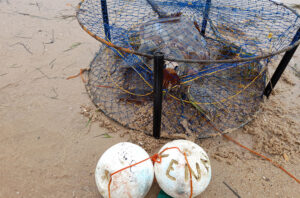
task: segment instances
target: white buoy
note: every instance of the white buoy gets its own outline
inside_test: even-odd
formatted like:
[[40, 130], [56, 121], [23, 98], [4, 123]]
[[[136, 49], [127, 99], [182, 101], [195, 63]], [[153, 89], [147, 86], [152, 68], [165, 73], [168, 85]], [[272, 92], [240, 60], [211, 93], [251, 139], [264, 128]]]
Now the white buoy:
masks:
[[[110, 179], [110, 174], [123, 168], [131, 165], [150, 157], [145, 150], [139, 146], [131, 143], [126, 142], [122, 142], [115, 145], [106, 150], [99, 160], [96, 168], [95, 175], [96, 183], [99, 191], [103, 198], [108, 198], [108, 186]], [[141, 198], [145, 197], [149, 190], [153, 182], [154, 174], [153, 165], [151, 159], [132, 167], [122, 171], [112, 176], [112, 181], [110, 187], [111, 198]]]
[[[190, 178], [190, 174], [188, 166], [185, 159], [184, 155], [176, 149], [170, 149], [162, 153], [162, 163], [155, 163], [154, 168], [156, 180], [161, 188], [165, 192], [172, 197], [177, 198], [189, 198], [191, 193]], [[200, 194], [205, 190], [209, 183], [211, 179], [211, 168], [209, 159], [205, 151], [201, 147], [194, 143], [190, 141], [184, 140], [175, 140], [164, 145], [159, 152], [160, 152], [167, 148], [174, 147], [178, 147], [181, 151], [186, 153], [189, 164], [192, 170], [193, 193], [193, 197], [194, 197]]]

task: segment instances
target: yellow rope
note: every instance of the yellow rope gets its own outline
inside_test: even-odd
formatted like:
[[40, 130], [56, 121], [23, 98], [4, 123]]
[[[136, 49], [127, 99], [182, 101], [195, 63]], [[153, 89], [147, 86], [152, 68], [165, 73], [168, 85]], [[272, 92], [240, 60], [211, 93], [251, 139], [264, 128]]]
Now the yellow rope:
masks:
[[[111, 68], [108, 68], [108, 72], [107, 73], [110, 79], [116, 87], [123, 91], [124, 92], [128, 94], [142, 97], [150, 95], [154, 92], [152, 91], [145, 94], [139, 94], [133, 93], [125, 89], [121, 86], [119, 86], [117, 82], [112, 78], [111, 73]], [[152, 89], [154, 88], [137, 72], [138, 74], [148, 86]], [[108, 61], [109, 61], [109, 57], [107, 57], [107, 61], [106, 64], [107, 66], [110, 65]], [[118, 53], [120, 53], [119, 50]]]
[[[266, 69], [266, 67], [264, 67], [262, 71], [248, 84], [242, 89], [235, 94], [226, 98], [222, 100], [210, 103], [205, 103], [193, 102], [196, 104], [205, 104], [210, 105], [210, 104], [214, 105], [215, 104], [219, 104], [231, 99], [232, 99], [237, 96], [244, 91], [258, 79]], [[188, 103], [190, 104], [191, 102], [186, 100], [182, 100], [171, 94], [169, 94], [170, 96], [176, 100], [186, 102], [184, 103]]]

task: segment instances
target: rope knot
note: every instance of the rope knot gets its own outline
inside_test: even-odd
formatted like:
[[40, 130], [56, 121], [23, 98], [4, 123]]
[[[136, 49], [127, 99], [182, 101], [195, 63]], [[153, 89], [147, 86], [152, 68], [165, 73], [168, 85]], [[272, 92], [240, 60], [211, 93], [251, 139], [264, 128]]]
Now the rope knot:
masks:
[[154, 165], [155, 162], [156, 163], [161, 163], [162, 159], [161, 155], [160, 155], [158, 153], [154, 154], [151, 158], [151, 159]]

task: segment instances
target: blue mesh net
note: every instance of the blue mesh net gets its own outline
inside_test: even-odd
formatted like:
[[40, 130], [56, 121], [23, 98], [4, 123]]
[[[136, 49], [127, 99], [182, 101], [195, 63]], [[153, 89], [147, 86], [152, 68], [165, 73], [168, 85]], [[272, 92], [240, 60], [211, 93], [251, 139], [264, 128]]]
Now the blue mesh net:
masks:
[[[183, 133], [189, 136], [195, 135], [199, 138], [210, 137], [217, 133], [214, 128], [208, 124], [208, 119], [216, 127], [224, 131], [243, 126], [259, 108], [260, 103], [264, 100], [262, 96], [266, 81], [267, 66], [278, 51], [286, 49], [293, 43], [293, 39], [300, 26], [299, 16], [296, 12], [281, 4], [268, 0], [193, 0], [189, 1], [179, 0], [113, 0], [107, 2], [107, 15], [102, 16], [103, 1], [97, 0], [84, 0], [79, 6], [77, 17], [80, 24], [90, 35], [108, 45], [102, 47], [90, 65], [87, 87], [89, 93], [93, 101], [106, 115], [127, 127], [148, 133], [152, 133], [153, 85], [153, 61], [150, 57], [157, 51], [163, 52], [167, 58], [164, 70], [164, 94], [162, 120], [162, 130], [170, 134]], [[258, 57], [271, 54], [268, 58], [263, 59]], [[199, 60], [192, 62], [186, 60]], [[227, 62], [221, 60], [232, 60]]]

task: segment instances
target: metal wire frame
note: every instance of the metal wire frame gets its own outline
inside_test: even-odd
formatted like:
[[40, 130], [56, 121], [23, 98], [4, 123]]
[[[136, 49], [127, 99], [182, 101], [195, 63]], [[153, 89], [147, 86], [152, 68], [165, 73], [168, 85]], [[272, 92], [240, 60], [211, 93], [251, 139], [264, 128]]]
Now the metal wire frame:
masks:
[[[221, 63], [237, 63], [250, 61], [266, 59], [271, 58], [275, 56], [291, 50], [300, 44], [300, 40], [298, 40], [298, 41], [282, 49], [272, 53], [268, 53], [264, 55], [251, 57], [247, 58], [232, 59], [218, 60], [209, 60], [187, 59], [179, 59], [168, 57], [168, 55], [165, 55], [165, 60], [168, 61], [175, 62], [196, 63], [202, 64]], [[133, 50], [119, 46], [113, 43], [108, 39], [102, 38], [93, 33], [89, 30], [82, 24], [78, 18], [79, 10], [81, 9], [81, 5], [87, 0], [81, 0], [77, 7], [77, 11], [76, 14], [78, 22], [83, 30], [89, 34], [91, 36], [102, 43], [108, 46], [122, 51], [130, 54], [134, 54], [148, 58], [153, 59], [154, 55], [143, 53]], [[287, 6], [282, 3], [279, 3], [272, 0], [268, 0], [279, 6], [281, 6], [291, 11], [297, 16], [300, 17], [300, 15], [294, 10]], [[104, 27], [106, 30], [105, 26], [108, 24], [104, 24]]]

